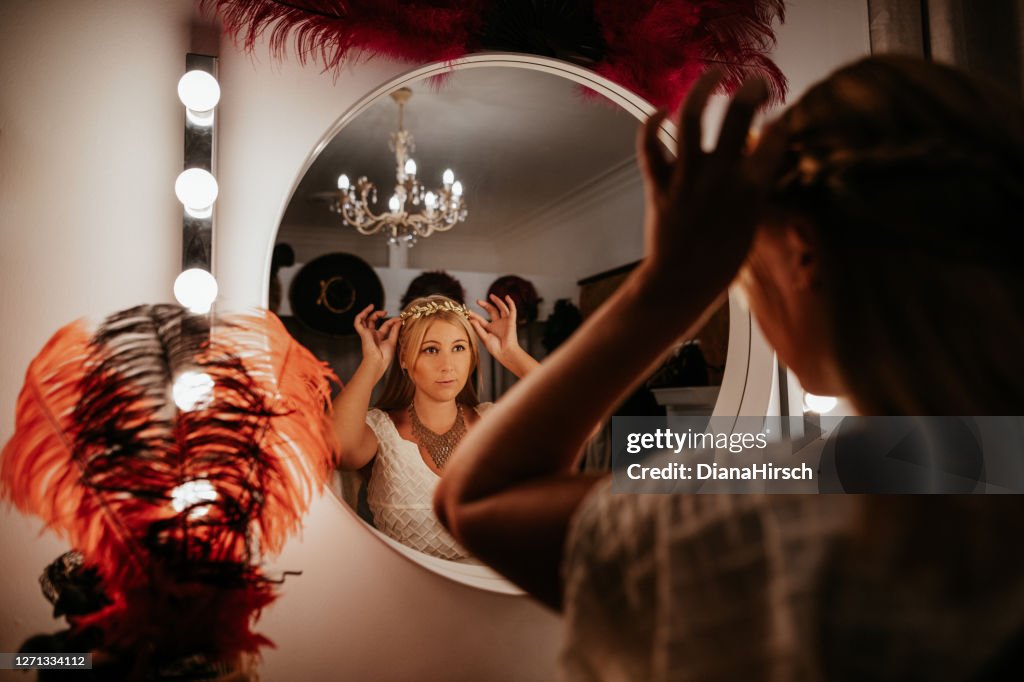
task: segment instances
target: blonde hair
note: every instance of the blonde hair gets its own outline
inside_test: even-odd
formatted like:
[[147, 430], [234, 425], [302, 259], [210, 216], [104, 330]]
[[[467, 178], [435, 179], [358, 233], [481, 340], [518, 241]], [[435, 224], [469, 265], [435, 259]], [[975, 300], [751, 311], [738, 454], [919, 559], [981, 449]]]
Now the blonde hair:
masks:
[[432, 295], [413, 299], [402, 312], [403, 323], [399, 336], [394, 360], [385, 378], [384, 386], [375, 407], [387, 411], [405, 409], [411, 404], [416, 389], [403, 365], [412, 371], [419, 356], [419, 350], [428, 329], [436, 321], [447, 322], [465, 331], [470, 346], [472, 361], [472, 371], [464, 387], [456, 398], [458, 403], [474, 408], [479, 402], [477, 389], [479, 354], [476, 334], [469, 323], [468, 310], [465, 306], [445, 296]]

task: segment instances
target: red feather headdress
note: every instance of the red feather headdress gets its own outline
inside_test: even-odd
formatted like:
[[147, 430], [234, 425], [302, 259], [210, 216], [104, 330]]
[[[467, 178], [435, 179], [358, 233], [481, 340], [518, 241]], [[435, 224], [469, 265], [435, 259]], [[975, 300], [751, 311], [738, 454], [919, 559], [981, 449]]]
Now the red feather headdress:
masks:
[[747, 77], [758, 76], [767, 83], [773, 101], [780, 104], [786, 93], [786, 78], [768, 56], [775, 43], [772, 23], [784, 20], [784, 0], [233, 0], [201, 0], [201, 5], [215, 8], [228, 32], [240, 37], [249, 51], [267, 30], [271, 52], [281, 59], [292, 39], [300, 63], [318, 59], [327, 70], [335, 70], [350, 57], [377, 55], [418, 63], [452, 60], [469, 53], [492, 50], [544, 55], [583, 65], [637, 93], [658, 107], [675, 108], [698, 76], [711, 65], [725, 70], [724, 87], [731, 92]]
[[[4, 449], [0, 470], [1, 492], [21, 510], [41, 517], [48, 527], [67, 539], [99, 573], [111, 604], [76, 621], [77, 627], [101, 627], [106, 647], [127, 653], [156, 642], [155, 656], [206, 654], [223, 657], [270, 643], [250, 629], [260, 609], [275, 599], [271, 583], [259, 573], [258, 558], [279, 551], [286, 537], [296, 529], [314, 494], [328, 479], [331, 458], [324, 418], [333, 373], [290, 337], [273, 313], [256, 313], [221, 319], [212, 329], [206, 317], [192, 315], [176, 305], [140, 306], [109, 317], [91, 334], [83, 321], [70, 324], [56, 333], [30, 365], [17, 405], [16, 432]], [[213, 385], [195, 409], [178, 409], [171, 394], [174, 381], [186, 370], [207, 374]]]

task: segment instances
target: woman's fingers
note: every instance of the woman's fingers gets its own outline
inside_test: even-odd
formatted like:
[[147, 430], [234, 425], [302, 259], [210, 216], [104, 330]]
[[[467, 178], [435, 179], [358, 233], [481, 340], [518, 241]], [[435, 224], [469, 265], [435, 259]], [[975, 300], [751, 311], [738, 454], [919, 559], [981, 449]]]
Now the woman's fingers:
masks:
[[494, 302], [495, 305], [500, 312], [502, 317], [506, 317], [510, 314], [509, 309], [505, 302], [499, 297], [495, 294], [491, 294], [490, 297]]
[[693, 172], [698, 166], [703, 155], [702, 146], [702, 117], [708, 100], [721, 81], [723, 75], [721, 69], [710, 69], [700, 77], [691, 89], [681, 109], [679, 119], [680, 139], [678, 155], [683, 163], [675, 163], [673, 182], [679, 185], [683, 180], [683, 175], [686, 171]]
[[473, 311], [469, 311], [470, 322], [474, 322], [475, 321], [485, 328], [486, 328], [487, 324], [487, 320], [486, 320], [481, 316], [477, 313]]
[[369, 312], [373, 309], [374, 305], [370, 304], [358, 313], [354, 319], [354, 325], [357, 330], [364, 324], [365, 318]]
[[483, 325], [478, 317], [471, 317], [469, 321], [472, 327], [480, 339], [484, 340], [488, 337], [488, 333], [486, 329]]
[[720, 133], [714, 156], [728, 164], [734, 163], [746, 147], [751, 123], [757, 110], [768, 98], [768, 89], [764, 82], [759, 79], [753, 79], [745, 82], [736, 92], [729, 105]]
[[496, 308], [486, 301], [482, 299], [477, 299], [477, 304], [487, 312], [489, 316], [493, 319], [497, 319], [499, 315], [498, 314]]
[[662, 124], [668, 115], [666, 110], [658, 110], [650, 115], [638, 134], [637, 150], [643, 175], [648, 179], [659, 189], [666, 186], [672, 174], [672, 164], [666, 157], [666, 151], [658, 137]]
[[505, 299], [508, 309], [508, 315], [513, 326], [516, 320], [517, 310], [514, 300], [510, 295], [506, 295]]
[[381, 326], [379, 331], [389, 344], [393, 344], [397, 342], [398, 335], [402, 324], [402, 320], [399, 316], [386, 321]]
[[786, 137], [778, 123], [769, 125], [764, 128], [750, 157], [747, 166], [748, 178], [761, 197], [767, 194], [787, 151], [788, 143]]

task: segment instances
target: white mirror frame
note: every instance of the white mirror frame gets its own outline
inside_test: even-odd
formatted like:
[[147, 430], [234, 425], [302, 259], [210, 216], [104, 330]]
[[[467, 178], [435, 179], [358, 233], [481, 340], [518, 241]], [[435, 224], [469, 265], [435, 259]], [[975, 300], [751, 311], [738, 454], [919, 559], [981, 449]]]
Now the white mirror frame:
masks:
[[[293, 198], [299, 183], [325, 147], [347, 124], [380, 99], [399, 88], [427, 78], [465, 69], [493, 67], [527, 69], [560, 76], [603, 95], [642, 122], [656, 109], [634, 93], [584, 68], [553, 59], [514, 53], [482, 53], [467, 56], [450, 62], [435, 63], [413, 69], [384, 83], [360, 99], [340, 116], [320, 139], [295, 179], [276, 223], [279, 229], [286, 208]], [[774, 354], [761, 334], [748, 311], [733, 291], [729, 293], [729, 337], [724, 375], [713, 417], [757, 416], [767, 414], [772, 385]], [[398, 553], [425, 568], [459, 583], [499, 593], [522, 595], [522, 591], [486, 566], [454, 562], [434, 557], [409, 548], [381, 533], [365, 522], [332, 491], [333, 506]], [[662, 125], [661, 138], [671, 150], [675, 148], [676, 128], [670, 121]], [[269, 283], [269, 266], [276, 237], [268, 244], [267, 267], [263, 281]], [[641, 226], [642, 216], [637, 215], [637, 227]]]

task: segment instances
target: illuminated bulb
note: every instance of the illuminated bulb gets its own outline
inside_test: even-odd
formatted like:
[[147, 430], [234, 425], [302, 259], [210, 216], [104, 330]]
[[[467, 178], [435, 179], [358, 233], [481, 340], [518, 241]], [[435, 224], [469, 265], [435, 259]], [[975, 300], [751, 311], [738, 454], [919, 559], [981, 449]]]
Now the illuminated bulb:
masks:
[[463, 186], [461, 181], [456, 181], [452, 186], [451, 191], [453, 196], [457, 197], [461, 197], [463, 193]]
[[206, 372], [192, 370], [184, 372], [175, 380], [172, 390], [172, 398], [179, 409], [186, 412], [204, 408], [213, 400], [214, 381]]
[[[179, 513], [201, 502], [214, 502], [218, 496], [214, 486], [207, 480], [201, 479], [187, 481], [171, 490], [171, 504], [175, 512]], [[202, 516], [208, 513], [208, 505], [192, 507], [190, 516]]]
[[809, 393], [805, 393], [803, 399], [804, 412], [809, 413], [826, 414], [835, 408], [838, 403], [838, 398], [830, 396], [820, 396]]
[[451, 185], [454, 181], [455, 178], [454, 173], [451, 169], [446, 169], [443, 174], [442, 179], [444, 185], [447, 186]]
[[396, 213], [399, 211], [400, 205], [399, 199], [393, 194], [389, 201], [388, 207], [391, 212]]
[[185, 107], [195, 112], [206, 112], [211, 110], [218, 104], [220, 97], [220, 88], [216, 79], [207, 72], [199, 70], [193, 70], [184, 74], [178, 83], [177, 89], [179, 98]]
[[198, 168], [192, 168], [183, 171], [177, 178], [175, 182], [175, 194], [185, 207], [193, 211], [206, 209], [213, 205], [217, 198], [219, 189], [217, 182], [213, 175], [204, 169]]
[[213, 206], [211, 205], [204, 208], [191, 208], [185, 205], [184, 209], [187, 214], [193, 218], [198, 219], [202, 219], [211, 218], [213, 211]]
[[346, 174], [341, 174], [338, 178], [337, 182], [337, 186], [339, 190], [348, 190], [350, 186], [350, 180]]
[[425, 196], [425, 204], [427, 208], [432, 210], [437, 207], [437, 197], [432, 191], [428, 191]]
[[174, 294], [179, 303], [194, 313], [203, 314], [209, 312], [210, 308], [218, 293], [218, 286], [215, 278], [207, 271], [200, 268], [192, 268], [181, 272], [174, 282]]
[[186, 118], [191, 124], [200, 127], [209, 127], [213, 125], [214, 121], [214, 110], [199, 112], [186, 108]]
[[417, 166], [414, 160], [410, 158], [405, 162], [404, 169], [405, 174], [410, 176], [414, 176], [417, 170]]

